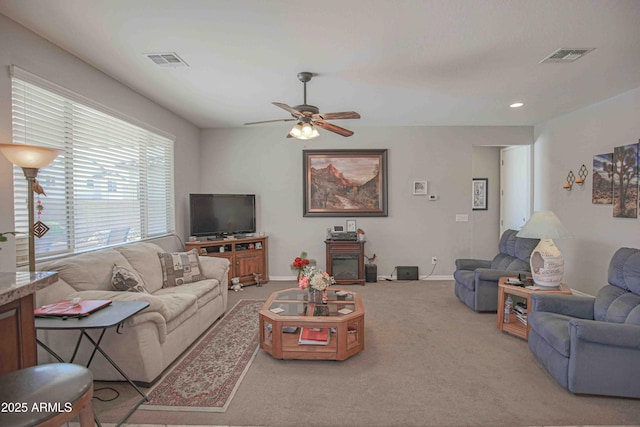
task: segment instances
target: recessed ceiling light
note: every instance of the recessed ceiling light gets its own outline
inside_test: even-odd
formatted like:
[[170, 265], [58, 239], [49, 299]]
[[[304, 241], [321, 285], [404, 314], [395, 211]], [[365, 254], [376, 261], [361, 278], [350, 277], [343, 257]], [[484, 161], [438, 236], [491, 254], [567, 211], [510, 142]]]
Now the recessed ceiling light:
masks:
[[517, 103], [513, 103], [509, 106], [512, 108], [518, 108], [524, 106], [524, 103], [520, 102], [515, 102]]

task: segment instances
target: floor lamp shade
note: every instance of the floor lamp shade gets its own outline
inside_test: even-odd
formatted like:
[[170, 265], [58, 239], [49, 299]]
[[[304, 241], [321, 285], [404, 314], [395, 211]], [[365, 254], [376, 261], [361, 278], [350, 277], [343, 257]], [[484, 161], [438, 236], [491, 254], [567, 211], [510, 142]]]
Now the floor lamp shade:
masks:
[[61, 150], [46, 147], [21, 144], [0, 144], [0, 152], [12, 163], [22, 168], [32, 168], [39, 169], [48, 166], [61, 152]]
[[29, 248], [29, 271], [35, 271], [35, 247], [33, 227], [34, 225], [34, 206], [33, 185], [37, 176], [39, 169], [48, 166], [63, 150], [46, 147], [22, 144], [0, 144], [0, 152], [11, 162], [17, 166], [21, 167], [28, 183], [28, 216], [29, 234], [28, 238]]
[[571, 237], [571, 233], [564, 227], [557, 216], [551, 211], [539, 211], [534, 213], [529, 220], [517, 234], [518, 237], [531, 238], [537, 238], [541, 240], [531, 254], [530, 259], [530, 265], [533, 279], [536, 285], [544, 287], [558, 287], [561, 282], [564, 271], [564, 260], [560, 251], [554, 243], [552, 239], [557, 238], [566, 238]]

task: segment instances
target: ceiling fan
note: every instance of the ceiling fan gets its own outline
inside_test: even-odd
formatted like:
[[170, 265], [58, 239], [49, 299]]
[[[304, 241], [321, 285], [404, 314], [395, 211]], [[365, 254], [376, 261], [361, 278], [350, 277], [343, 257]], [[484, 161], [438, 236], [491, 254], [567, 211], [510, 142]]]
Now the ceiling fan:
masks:
[[311, 72], [301, 72], [297, 74], [298, 79], [304, 84], [304, 104], [291, 107], [284, 103], [274, 102], [272, 104], [289, 112], [294, 117], [292, 118], [245, 123], [245, 125], [261, 124], [263, 123], [295, 121], [297, 122], [286, 137], [290, 138], [293, 137], [299, 139], [311, 139], [320, 135], [315, 127], [319, 127], [346, 137], [352, 136], [354, 132], [326, 121], [327, 120], [354, 119], [359, 119], [360, 115], [355, 111], [346, 112], [320, 113], [318, 107], [307, 104], [306, 89], [306, 85], [311, 79], [313, 75]]

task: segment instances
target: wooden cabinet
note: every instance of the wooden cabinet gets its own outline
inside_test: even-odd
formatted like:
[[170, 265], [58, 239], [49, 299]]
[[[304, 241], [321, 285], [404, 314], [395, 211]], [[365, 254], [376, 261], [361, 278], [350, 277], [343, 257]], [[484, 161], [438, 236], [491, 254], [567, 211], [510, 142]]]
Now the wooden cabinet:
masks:
[[28, 295], [0, 307], [0, 347], [0, 374], [4, 374], [24, 368], [36, 365], [37, 361], [35, 331], [33, 309], [34, 311], [33, 295]]
[[0, 272], [0, 375], [32, 366], [37, 365], [36, 337], [34, 317], [34, 295], [36, 291], [51, 285], [58, 280], [58, 274], [54, 272]]
[[262, 274], [262, 283], [268, 282], [268, 236], [259, 237], [245, 238], [230, 240], [220, 240], [193, 242], [186, 243], [186, 250], [197, 249], [201, 256], [211, 256], [225, 258], [230, 261], [230, 269], [228, 286], [231, 287], [231, 277], [239, 277], [242, 285], [249, 285], [256, 284], [254, 273]]

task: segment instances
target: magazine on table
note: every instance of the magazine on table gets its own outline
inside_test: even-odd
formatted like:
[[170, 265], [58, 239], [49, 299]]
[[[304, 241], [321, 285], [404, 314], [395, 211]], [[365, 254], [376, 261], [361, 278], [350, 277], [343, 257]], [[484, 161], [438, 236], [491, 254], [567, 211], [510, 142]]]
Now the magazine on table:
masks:
[[78, 301], [70, 300], [62, 300], [51, 304], [46, 305], [34, 310], [34, 315], [39, 317], [62, 316], [84, 316], [94, 312], [111, 304], [112, 300], [82, 300]]
[[301, 330], [299, 340], [299, 344], [318, 345], [328, 345], [330, 340], [330, 333], [328, 328], [314, 328], [302, 327]]

